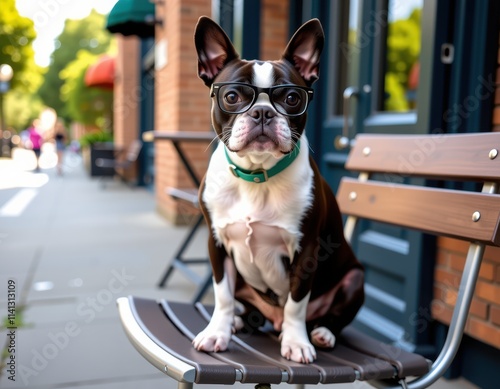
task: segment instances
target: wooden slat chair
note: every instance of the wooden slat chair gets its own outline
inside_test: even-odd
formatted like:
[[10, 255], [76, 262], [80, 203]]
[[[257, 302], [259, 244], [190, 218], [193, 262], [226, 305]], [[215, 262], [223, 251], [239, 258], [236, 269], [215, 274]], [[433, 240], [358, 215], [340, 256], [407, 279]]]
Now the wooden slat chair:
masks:
[[[285, 383], [301, 385], [306, 384], [352, 382], [356, 380], [367, 381], [377, 387], [425, 388], [441, 377], [452, 361], [461, 341], [485, 245], [500, 245], [499, 231], [500, 197], [497, 193], [500, 179], [500, 133], [489, 134], [409, 136], [385, 135], [359, 135], [349, 157], [346, 168], [361, 172], [358, 179], [343, 178], [337, 196], [341, 211], [349, 216], [345, 225], [346, 235], [350, 240], [358, 219], [362, 218], [470, 241], [470, 245], [455, 307], [446, 341], [437, 359], [433, 363], [420, 356], [370, 338], [350, 326], [343, 330], [333, 350], [319, 350], [316, 362], [307, 365], [290, 362], [280, 356], [279, 340], [274, 333], [241, 331], [234, 335], [227, 351], [220, 353], [205, 353], [194, 350], [190, 341], [208, 322], [211, 310], [201, 305], [184, 304], [131, 297], [118, 299], [118, 305], [122, 323], [131, 342], [142, 355], [156, 367], [179, 382], [179, 388], [190, 389], [193, 384], [232, 384], [236, 382], [260, 384]], [[483, 182], [482, 193], [399, 184], [372, 180], [373, 173], [390, 174], [446, 180]], [[406, 377], [418, 377], [410, 382], [406, 382]], [[406, 169], [400, 172], [403, 159]]]

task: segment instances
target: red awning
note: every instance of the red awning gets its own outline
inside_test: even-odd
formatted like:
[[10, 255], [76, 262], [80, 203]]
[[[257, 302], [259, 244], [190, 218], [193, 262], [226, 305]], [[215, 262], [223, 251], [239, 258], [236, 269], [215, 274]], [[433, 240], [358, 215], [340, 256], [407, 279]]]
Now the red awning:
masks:
[[85, 76], [85, 84], [89, 87], [97, 87], [105, 89], [113, 89], [115, 73], [115, 58], [107, 55], [103, 55], [92, 65], [88, 67]]

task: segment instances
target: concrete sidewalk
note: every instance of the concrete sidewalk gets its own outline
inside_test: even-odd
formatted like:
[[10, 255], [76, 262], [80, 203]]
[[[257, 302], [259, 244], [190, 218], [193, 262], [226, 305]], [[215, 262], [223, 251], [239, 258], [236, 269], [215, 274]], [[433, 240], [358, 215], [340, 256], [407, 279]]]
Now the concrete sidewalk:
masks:
[[[189, 301], [194, 291], [193, 286], [181, 276], [175, 275], [166, 289], [157, 289], [156, 283], [187, 230], [172, 226], [156, 213], [154, 194], [142, 188], [132, 189], [118, 182], [111, 182], [103, 189], [97, 180], [91, 180], [83, 169], [79, 160], [74, 155], [62, 178], [56, 175], [55, 169], [47, 169], [37, 174], [24, 171], [20, 163], [10, 160], [0, 160], [0, 315], [4, 329], [8, 315], [8, 291], [13, 292], [16, 309], [17, 328], [12, 337], [10, 330], [0, 330], [0, 343], [14, 341], [13, 353], [4, 353], [4, 357], [15, 356], [15, 382], [5, 366], [1, 369], [0, 388], [69, 388], [98, 389], [175, 388], [178, 384], [154, 368], [129, 343], [121, 327], [115, 303], [116, 298], [128, 295]], [[462, 380], [449, 382], [442, 380], [434, 388], [475, 388]], [[200, 236], [193, 253], [199, 257], [206, 251], [205, 237]], [[357, 383], [350, 385], [342, 385], [335, 388], [364, 388], [364, 384]]]
[[[8, 380], [9, 375], [3, 367], [0, 388], [68, 388], [77, 386], [87, 388], [155, 388], [176, 385], [142, 358], [129, 343], [122, 330], [115, 304], [116, 298], [130, 294], [154, 298], [167, 297], [172, 299], [189, 301], [194, 289], [182, 276], [174, 275], [167, 290], [157, 288], [156, 284], [186, 231], [186, 228], [174, 228], [155, 212], [155, 201], [153, 193], [141, 188], [131, 189], [119, 182], [108, 182], [104, 190], [97, 180], [90, 179], [79, 163], [67, 166], [63, 177], [56, 176], [55, 169], [42, 170], [38, 175], [20, 169], [21, 164], [5, 160], [0, 162], [0, 246], [0, 318], [7, 318], [7, 293], [9, 284], [15, 283], [15, 301], [18, 309], [16, 315], [21, 324], [15, 333], [16, 381]], [[0, 336], [2, 347], [7, 335], [6, 331], [1, 331]], [[26, 198], [31, 199], [23, 210], [19, 210]], [[199, 251], [206, 250], [203, 241]], [[21, 315], [20, 307], [25, 307]]]

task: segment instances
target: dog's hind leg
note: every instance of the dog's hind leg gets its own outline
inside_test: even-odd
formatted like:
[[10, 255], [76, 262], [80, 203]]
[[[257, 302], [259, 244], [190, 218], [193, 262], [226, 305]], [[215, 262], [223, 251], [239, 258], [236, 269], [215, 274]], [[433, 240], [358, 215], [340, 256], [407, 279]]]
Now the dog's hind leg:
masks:
[[354, 318], [364, 301], [364, 273], [362, 269], [354, 268], [348, 272], [332, 290], [310, 302], [308, 309], [307, 322], [311, 337], [312, 343], [319, 347], [333, 347], [331, 344], [335, 342], [335, 335], [338, 335], [344, 327], [348, 325]]

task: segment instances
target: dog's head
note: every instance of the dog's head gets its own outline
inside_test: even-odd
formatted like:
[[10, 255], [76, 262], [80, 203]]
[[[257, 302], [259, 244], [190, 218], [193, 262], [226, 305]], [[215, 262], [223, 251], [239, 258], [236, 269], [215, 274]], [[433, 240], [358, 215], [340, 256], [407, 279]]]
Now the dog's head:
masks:
[[313, 96], [311, 86], [319, 76], [319, 60], [324, 42], [324, 34], [320, 22], [316, 19], [311, 20], [298, 29], [289, 42], [280, 60], [274, 61], [242, 60], [224, 31], [210, 18], [201, 17], [195, 29], [195, 43], [198, 55], [198, 75], [211, 88], [212, 106], [212, 123], [219, 137], [230, 151], [237, 152], [239, 156], [271, 154], [277, 158], [291, 152], [303, 132], [306, 120], [306, 110]]

